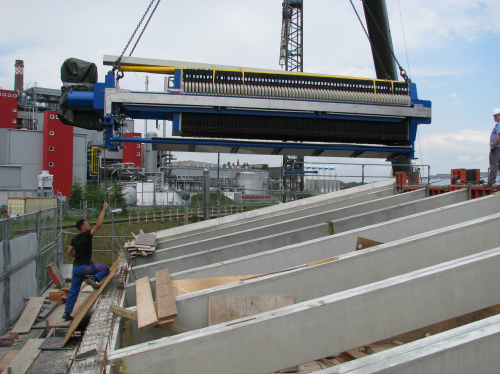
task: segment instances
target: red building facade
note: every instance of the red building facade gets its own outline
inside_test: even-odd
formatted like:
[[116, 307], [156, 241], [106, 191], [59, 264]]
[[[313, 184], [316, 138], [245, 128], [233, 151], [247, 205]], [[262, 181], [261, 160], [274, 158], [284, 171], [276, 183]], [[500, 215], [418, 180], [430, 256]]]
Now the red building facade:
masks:
[[[142, 147], [141, 143], [128, 143], [128, 142], [124, 144], [126, 148], [123, 149], [123, 158], [122, 162], [125, 163], [130, 163], [128, 162], [134, 163], [136, 167], [141, 167], [142, 163]], [[141, 133], [129, 133], [123, 135], [123, 137], [132, 138], [141, 138]]]
[[0, 128], [6, 128], [17, 129], [17, 107], [18, 95], [17, 91], [4, 90], [0, 89]]
[[44, 111], [43, 130], [44, 134], [43, 155], [43, 170], [47, 170], [54, 176], [53, 183], [53, 189], [61, 192], [63, 196], [68, 196], [72, 185], [73, 165], [73, 127], [65, 125], [59, 121], [55, 111]]

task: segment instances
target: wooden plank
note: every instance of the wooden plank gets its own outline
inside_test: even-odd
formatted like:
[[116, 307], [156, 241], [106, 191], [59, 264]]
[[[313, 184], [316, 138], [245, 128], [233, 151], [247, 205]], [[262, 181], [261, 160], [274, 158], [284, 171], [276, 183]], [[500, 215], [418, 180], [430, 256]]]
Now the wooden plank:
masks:
[[294, 300], [294, 296], [212, 296], [209, 300], [209, 326], [227, 322], [237, 319], [248, 317], [260, 313], [265, 312], [293, 304]]
[[158, 321], [153, 300], [149, 279], [147, 276], [136, 280], [135, 284], [136, 290], [136, 298], [138, 322], [138, 329], [143, 330], [154, 326], [158, 324]]
[[174, 292], [172, 288], [171, 281], [168, 269], [163, 269], [165, 270], [155, 271], [156, 283], [156, 291], [155, 298], [157, 305], [157, 316], [159, 321], [169, 320], [177, 316], [177, 311]]
[[193, 292], [226, 284], [236, 282], [258, 276], [259, 275], [247, 275], [245, 276], [229, 276], [225, 277], [203, 278], [195, 279], [175, 280], [171, 280], [172, 287], [174, 291], [175, 296], [179, 296], [184, 294]]
[[15, 333], [22, 334], [30, 333], [29, 332], [35, 321], [37, 317], [44, 302], [45, 298], [43, 297], [32, 297], [29, 301], [24, 310], [21, 316], [15, 325], [11, 332], [13, 334]]
[[18, 354], [21, 351], [17, 350], [11, 350], [7, 352], [7, 353], [2, 359], [0, 362], [0, 372], [7, 368], [12, 361]]
[[44, 341], [44, 339], [29, 339], [19, 353], [11, 362], [6, 369], [11, 368], [12, 373], [19, 374], [24, 374], [30, 367], [39, 354], [40, 352], [39, 347]]
[[308, 263], [307, 266], [308, 267], [319, 265], [325, 263], [326, 263], [337, 260], [340, 258], [336, 256], [335, 256], [333, 257], [332, 257], [316, 261]]
[[[47, 322], [49, 327], [68, 327], [71, 323], [71, 321], [67, 321], [62, 319], [62, 315], [64, 314], [65, 308], [65, 304], [60, 304], [62, 305], [58, 305], [56, 309], [55, 308], [44, 321], [36, 323], [32, 328], [46, 328], [46, 324]], [[77, 310], [81, 304], [85, 301], [86, 297], [91, 294], [84, 292], [80, 292], [80, 293], [74, 307], [74, 310]]]
[[136, 242], [137, 239], [137, 235], [135, 235], [132, 231], [131, 234], [134, 238]]
[[139, 250], [149, 252], [156, 252], [155, 247], [148, 246], [142, 245], [135, 245], [135, 249], [136, 248]]
[[125, 318], [137, 321], [137, 313], [132, 311], [130, 311], [127, 309], [116, 306], [111, 306], [111, 312]]
[[141, 251], [142, 256], [147, 257], [147, 253], [145, 251]]
[[365, 249], [370, 247], [379, 245], [384, 243], [373, 240], [365, 238], [358, 236], [357, 239], [356, 250], [360, 250]]
[[83, 303], [79, 306], [73, 314], [74, 318], [71, 323], [62, 345], [62, 348], [67, 343], [71, 336], [88, 312], [110, 281], [114, 276], [118, 270], [120, 266], [120, 255], [110, 269], [110, 272], [106, 278], [100, 282], [100, 286], [98, 290], [93, 290], [85, 299]]

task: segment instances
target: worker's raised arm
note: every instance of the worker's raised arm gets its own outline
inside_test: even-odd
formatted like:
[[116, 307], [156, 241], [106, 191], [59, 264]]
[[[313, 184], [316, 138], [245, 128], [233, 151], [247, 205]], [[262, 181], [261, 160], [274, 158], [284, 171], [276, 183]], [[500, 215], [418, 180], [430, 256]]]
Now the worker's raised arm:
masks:
[[103, 207], [97, 220], [96, 224], [91, 230], [91, 235], [93, 236], [99, 229], [102, 225], [104, 220], [105, 213], [108, 207], [108, 203], [106, 202], [104, 202]]

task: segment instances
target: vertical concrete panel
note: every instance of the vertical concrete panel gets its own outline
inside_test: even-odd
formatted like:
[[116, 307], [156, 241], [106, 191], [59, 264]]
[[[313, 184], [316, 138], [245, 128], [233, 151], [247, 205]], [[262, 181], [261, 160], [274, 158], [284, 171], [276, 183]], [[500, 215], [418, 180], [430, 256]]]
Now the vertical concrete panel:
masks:
[[87, 145], [86, 138], [84, 135], [74, 134], [73, 139], [73, 169], [72, 178], [80, 180], [82, 184], [86, 184], [87, 174], [87, 153], [86, 149]]

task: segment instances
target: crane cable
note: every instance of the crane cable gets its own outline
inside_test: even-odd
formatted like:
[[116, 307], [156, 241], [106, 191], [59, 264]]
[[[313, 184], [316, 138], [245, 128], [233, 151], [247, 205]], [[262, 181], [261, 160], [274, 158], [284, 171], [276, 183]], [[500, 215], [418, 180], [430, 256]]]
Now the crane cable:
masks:
[[[149, 12], [154, 2], [157, 1], [156, 5], [151, 12], [137, 39], [128, 57], [131, 57], [137, 45], [149, 23], [159, 4], [161, 0], [151, 0], [151, 1], [146, 10], [140, 21], [136, 27], [132, 35], [126, 45], [124, 49], [119, 57], [113, 64], [113, 68], [111, 73], [113, 73], [119, 69], [121, 65], [121, 61], [132, 41], [135, 35], [140, 27], [146, 16]], [[124, 74], [123, 72], [117, 72], [117, 80], [123, 78]]]
[[[387, 45], [400, 71], [401, 77], [407, 82], [411, 82], [407, 75], [405, 69], [401, 65], [397, 59], [395, 55], [392, 47], [388, 41], [385, 37], [379, 25], [368, 6], [366, 8], [370, 16], [377, 27], [383, 39]], [[369, 36], [353, 3], [352, 0], [349, 0], [366, 35], [378, 60], [382, 67], [387, 78], [390, 79], [389, 75], [388, 75], [383, 66], [380, 58]]]

